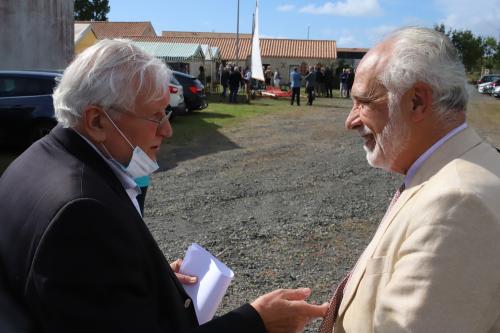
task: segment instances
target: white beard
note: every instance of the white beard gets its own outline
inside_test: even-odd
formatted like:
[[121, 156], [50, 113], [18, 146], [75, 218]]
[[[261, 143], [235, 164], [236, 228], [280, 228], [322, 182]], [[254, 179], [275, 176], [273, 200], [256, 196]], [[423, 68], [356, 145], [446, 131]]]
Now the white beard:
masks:
[[403, 151], [407, 149], [410, 134], [407, 125], [403, 120], [399, 107], [399, 103], [392, 103], [389, 99], [389, 120], [380, 134], [375, 134], [368, 128], [365, 125], [362, 132], [366, 134], [372, 134], [375, 141], [375, 146], [371, 149], [365, 143], [364, 147], [368, 163], [373, 167], [380, 168], [390, 172], [395, 161]]

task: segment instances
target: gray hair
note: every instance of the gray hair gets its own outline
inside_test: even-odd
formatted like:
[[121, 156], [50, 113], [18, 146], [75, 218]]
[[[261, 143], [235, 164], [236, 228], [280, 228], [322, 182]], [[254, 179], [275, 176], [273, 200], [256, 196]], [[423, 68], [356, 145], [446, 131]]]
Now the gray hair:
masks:
[[418, 82], [426, 83], [433, 89], [433, 107], [444, 117], [451, 116], [456, 113], [466, 111], [468, 96], [466, 89], [466, 79], [464, 66], [459, 57], [456, 49], [447, 37], [441, 33], [431, 29], [416, 27], [406, 27], [392, 33], [386, 40], [392, 41], [393, 52], [385, 68], [379, 76], [379, 81], [389, 90], [389, 98], [399, 100], [404, 92]]
[[76, 57], [72, 63], [67, 67], [53, 94], [55, 112], [57, 120], [65, 127], [74, 127], [81, 118], [85, 108], [90, 105], [95, 105], [107, 109], [111, 108], [127, 110], [132, 112], [138, 95], [141, 94], [146, 97], [146, 102], [159, 100], [166, 95], [170, 78], [170, 71], [163, 62], [135, 46], [131, 41], [117, 39], [113, 40], [105, 39], [88, 48]]

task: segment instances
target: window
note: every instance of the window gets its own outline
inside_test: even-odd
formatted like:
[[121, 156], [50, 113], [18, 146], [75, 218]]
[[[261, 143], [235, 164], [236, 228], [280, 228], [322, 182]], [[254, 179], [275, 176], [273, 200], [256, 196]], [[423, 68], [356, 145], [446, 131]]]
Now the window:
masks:
[[45, 95], [52, 95], [55, 84], [54, 78], [37, 78], [6, 76], [8, 77], [0, 77], [0, 97], [30, 96]]

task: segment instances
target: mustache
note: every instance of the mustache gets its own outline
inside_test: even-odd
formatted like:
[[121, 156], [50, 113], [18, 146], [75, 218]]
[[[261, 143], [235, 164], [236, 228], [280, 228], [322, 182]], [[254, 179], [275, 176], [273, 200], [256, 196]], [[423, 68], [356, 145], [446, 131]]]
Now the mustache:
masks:
[[364, 126], [358, 128], [358, 132], [360, 136], [373, 135], [373, 133], [366, 125], [362, 125]]

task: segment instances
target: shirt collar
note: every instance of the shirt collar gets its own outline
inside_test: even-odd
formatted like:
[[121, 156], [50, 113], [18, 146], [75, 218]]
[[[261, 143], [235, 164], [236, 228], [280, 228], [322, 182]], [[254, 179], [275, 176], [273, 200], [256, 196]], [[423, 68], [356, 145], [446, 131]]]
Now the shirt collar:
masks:
[[458, 133], [462, 131], [468, 127], [467, 123], [464, 123], [449, 132], [443, 137], [435, 143], [427, 150], [412, 164], [408, 170], [404, 179], [405, 186], [407, 187], [410, 185], [413, 178], [417, 172], [427, 159], [441, 146], [452, 137]]
[[88, 143], [103, 159], [110, 167], [117, 177], [124, 188], [127, 192], [131, 189], [136, 189], [139, 195], [140, 190], [133, 178], [125, 172], [125, 171], [121, 169], [100, 151], [97, 148], [93, 143], [80, 133], [73, 129], [76, 133]]

